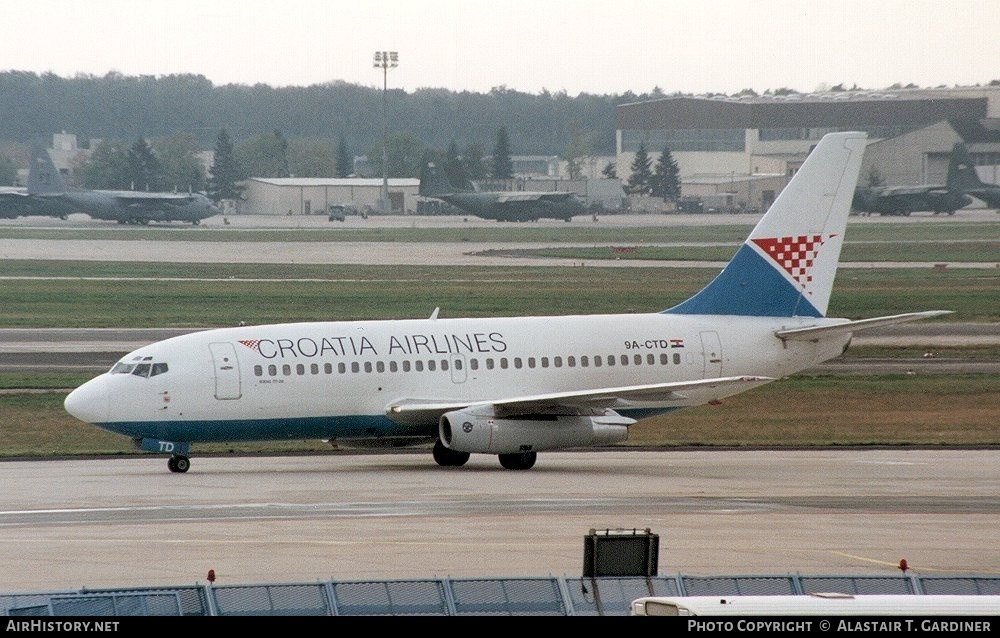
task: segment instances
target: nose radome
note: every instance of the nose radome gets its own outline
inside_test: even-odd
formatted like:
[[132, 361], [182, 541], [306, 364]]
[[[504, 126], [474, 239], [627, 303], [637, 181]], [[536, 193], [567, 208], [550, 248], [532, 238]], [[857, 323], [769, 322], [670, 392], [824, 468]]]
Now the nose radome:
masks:
[[109, 413], [109, 395], [103, 376], [88, 381], [71, 392], [64, 401], [64, 408], [70, 415], [84, 422], [94, 424], [107, 422]]

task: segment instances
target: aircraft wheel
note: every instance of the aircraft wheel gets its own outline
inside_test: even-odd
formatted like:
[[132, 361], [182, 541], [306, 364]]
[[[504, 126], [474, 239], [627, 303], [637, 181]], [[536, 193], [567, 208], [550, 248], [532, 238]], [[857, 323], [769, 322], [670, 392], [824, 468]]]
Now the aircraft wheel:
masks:
[[464, 465], [470, 458], [470, 453], [452, 450], [444, 446], [445, 445], [439, 440], [435, 442], [432, 454], [435, 461], [439, 466], [446, 467], [459, 467]]
[[537, 456], [537, 452], [526, 452], [522, 453], [518, 453], [502, 454], [498, 455], [500, 463], [505, 469], [514, 470], [527, 470], [532, 468], [536, 462]]
[[171, 472], [178, 473], [184, 473], [188, 471], [190, 467], [190, 461], [188, 457], [184, 456], [172, 456], [168, 461], [168, 468]]

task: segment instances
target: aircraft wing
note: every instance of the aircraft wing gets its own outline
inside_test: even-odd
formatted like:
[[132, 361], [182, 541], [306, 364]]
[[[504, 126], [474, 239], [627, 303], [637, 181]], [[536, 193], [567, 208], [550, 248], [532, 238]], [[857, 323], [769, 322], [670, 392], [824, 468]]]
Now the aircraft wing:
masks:
[[563, 201], [571, 197], [575, 194], [571, 192], [514, 192], [512, 193], [505, 193], [498, 196], [496, 203], [500, 204], [518, 202], [547, 201]]
[[192, 196], [186, 193], [175, 193], [135, 192], [123, 191], [113, 193], [114, 199], [120, 204], [124, 206], [155, 206], [187, 203], [192, 200]]
[[604, 409], [629, 406], [637, 402], [647, 403], [682, 402], [687, 398], [686, 393], [700, 390], [739, 387], [740, 392], [773, 381], [771, 377], [749, 376], [733, 376], [678, 382], [616, 387], [521, 396], [492, 400], [458, 402], [454, 401], [437, 402], [432, 400], [404, 399], [390, 404], [386, 409], [386, 414], [391, 420], [406, 424], [434, 422], [444, 413], [465, 408], [475, 409], [480, 408], [491, 410], [493, 415], [500, 417], [531, 414], [585, 414], [595, 409]]
[[898, 324], [950, 314], [954, 311], [936, 310], [887, 316], [853, 321], [832, 325], [806, 327], [776, 331], [774, 335], [783, 340], [789, 340], [810, 341], [837, 334], [846, 334], [873, 327]]

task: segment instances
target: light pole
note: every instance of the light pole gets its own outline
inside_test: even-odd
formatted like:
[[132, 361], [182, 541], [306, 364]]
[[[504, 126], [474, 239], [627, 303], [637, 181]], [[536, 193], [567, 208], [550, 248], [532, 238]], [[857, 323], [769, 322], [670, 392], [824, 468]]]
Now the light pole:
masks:
[[390, 200], [388, 186], [387, 130], [388, 126], [387, 119], [387, 73], [390, 68], [396, 68], [398, 64], [398, 53], [394, 51], [375, 51], [373, 61], [373, 67], [383, 69], [383, 95], [382, 114], [383, 118], [382, 153], [382, 164], [383, 180], [380, 207], [381, 213], [388, 213], [390, 209]]

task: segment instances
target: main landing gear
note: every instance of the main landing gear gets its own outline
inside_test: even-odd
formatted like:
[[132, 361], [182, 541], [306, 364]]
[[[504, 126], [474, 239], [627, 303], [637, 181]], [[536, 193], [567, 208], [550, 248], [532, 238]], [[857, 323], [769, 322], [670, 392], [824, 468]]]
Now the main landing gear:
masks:
[[171, 472], [178, 473], [184, 473], [188, 471], [190, 467], [190, 461], [189, 457], [182, 455], [173, 455], [168, 461], [168, 468]]
[[464, 452], [459, 452], [448, 448], [438, 439], [434, 445], [432, 454], [435, 461], [439, 466], [446, 467], [459, 467], [464, 465], [470, 458], [470, 453]]
[[[435, 461], [441, 467], [461, 467], [470, 459], [470, 453], [457, 451], [447, 448], [439, 439], [434, 445], [432, 454]], [[529, 470], [535, 465], [537, 458], [537, 452], [528, 452], [510, 453], [497, 455], [501, 466], [510, 470]]]
[[501, 466], [510, 470], [526, 470], [530, 469], [535, 465], [537, 457], [537, 452], [523, 452], [519, 453], [500, 454], [499, 459]]

